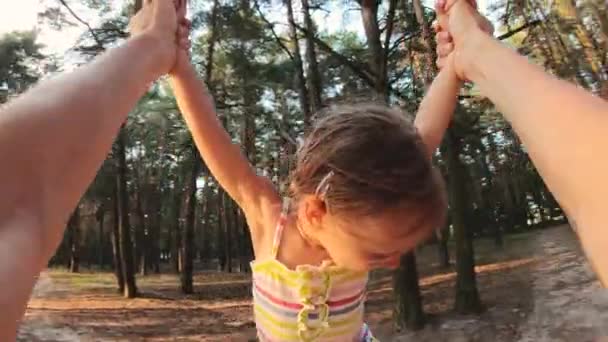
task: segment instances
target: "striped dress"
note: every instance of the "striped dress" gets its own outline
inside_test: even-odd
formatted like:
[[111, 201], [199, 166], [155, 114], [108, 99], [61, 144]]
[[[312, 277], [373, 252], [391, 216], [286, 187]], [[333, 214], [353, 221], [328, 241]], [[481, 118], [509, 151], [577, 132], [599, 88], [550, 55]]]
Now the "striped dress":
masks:
[[363, 319], [365, 294], [368, 277], [366, 272], [354, 272], [334, 266], [327, 262], [319, 266], [301, 265], [292, 271], [276, 259], [286, 219], [283, 213], [276, 228], [273, 244], [273, 259], [252, 263], [254, 313], [259, 341], [375, 341]]

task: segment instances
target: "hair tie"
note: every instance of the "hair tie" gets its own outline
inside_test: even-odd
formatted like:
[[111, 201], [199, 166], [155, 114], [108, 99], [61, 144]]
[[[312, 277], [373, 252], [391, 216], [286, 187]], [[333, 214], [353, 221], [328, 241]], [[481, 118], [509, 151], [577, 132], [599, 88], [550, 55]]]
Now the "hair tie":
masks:
[[330, 184], [329, 182], [333, 175], [334, 175], [334, 171], [333, 170], [327, 173], [327, 175], [323, 177], [318, 186], [314, 194], [323, 200], [326, 194], [329, 189]]

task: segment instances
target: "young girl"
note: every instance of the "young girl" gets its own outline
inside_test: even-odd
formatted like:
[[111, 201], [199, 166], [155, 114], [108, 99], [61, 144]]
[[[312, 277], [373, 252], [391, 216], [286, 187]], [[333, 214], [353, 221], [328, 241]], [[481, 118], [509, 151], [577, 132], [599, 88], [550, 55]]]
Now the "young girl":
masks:
[[231, 140], [216, 115], [212, 99], [190, 63], [186, 53], [182, 51], [170, 78], [178, 103], [207, 167], [219, 183], [244, 211], [249, 226], [256, 259], [252, 262], [254, 307], [258, 338], [263, 341], [370, 341], [374, 340], [363, 320], [363, 306], [369, 269], [398, 266], [401, 254], [411, 249], [441, 225], [446, 211], [446, 202], [440, 175], [431, 167], [431, 156], [438, 146], [450, 121], [460, 83], [453, 71], [446, 67], [434, 82], [422, 104], [414, 125], [399, 111], [381, 106], [347, 106], [331, 108], [314, 124], [297, 154], [297, 161], [291, 179], [289, 199], [282, 199], [269, 179], [259, 176]]

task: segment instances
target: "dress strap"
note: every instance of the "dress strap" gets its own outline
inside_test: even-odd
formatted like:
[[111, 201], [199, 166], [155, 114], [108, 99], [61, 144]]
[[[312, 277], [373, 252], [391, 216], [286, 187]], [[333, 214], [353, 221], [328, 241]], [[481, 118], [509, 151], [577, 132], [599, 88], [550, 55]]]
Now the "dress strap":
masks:
[[283, 232], [287, 219], [289, 208], [289, 199], [283, 200], [282, 209], [279, 219], [277, 223], [273, 240], [272, 251], [272, 257], [276, 260], [278, 253], [280, 244]]

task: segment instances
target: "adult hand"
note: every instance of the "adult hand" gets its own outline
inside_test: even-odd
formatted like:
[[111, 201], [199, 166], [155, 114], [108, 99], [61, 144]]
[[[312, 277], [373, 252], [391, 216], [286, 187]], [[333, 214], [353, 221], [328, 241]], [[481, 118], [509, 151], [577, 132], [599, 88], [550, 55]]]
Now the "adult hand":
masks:
[[155, 41], [158, 47], [153, 53], [158, 53], [159, 72], [162, 74], [169, 72], [175, 66], [178, 48], [182, 48], [184, 43], [179, 31], [180, 23], [185, 20], [186, 4], [187, 0], [144, 0], [142, 8], [131, 20], [129, 26], [129, 30], [133, 37], [146, 37]]
[[437, 63], [438, 67], [442, 68], [449, 63], [453, 63], [458, 76], [462, 79], [467, 79], [465, 73], [466, 65], [467, 61], [471, 61], [468, 54], [472, 52], [469, 42], [473, 41], [478, 34], [493, 34], [493, 25], [483, 16], [476, 9], [477, 5], [475, 0], [438, 0], [436, 3], [437, 21], [434, 27], [436, 31], [437, 53], [438, 58]]

